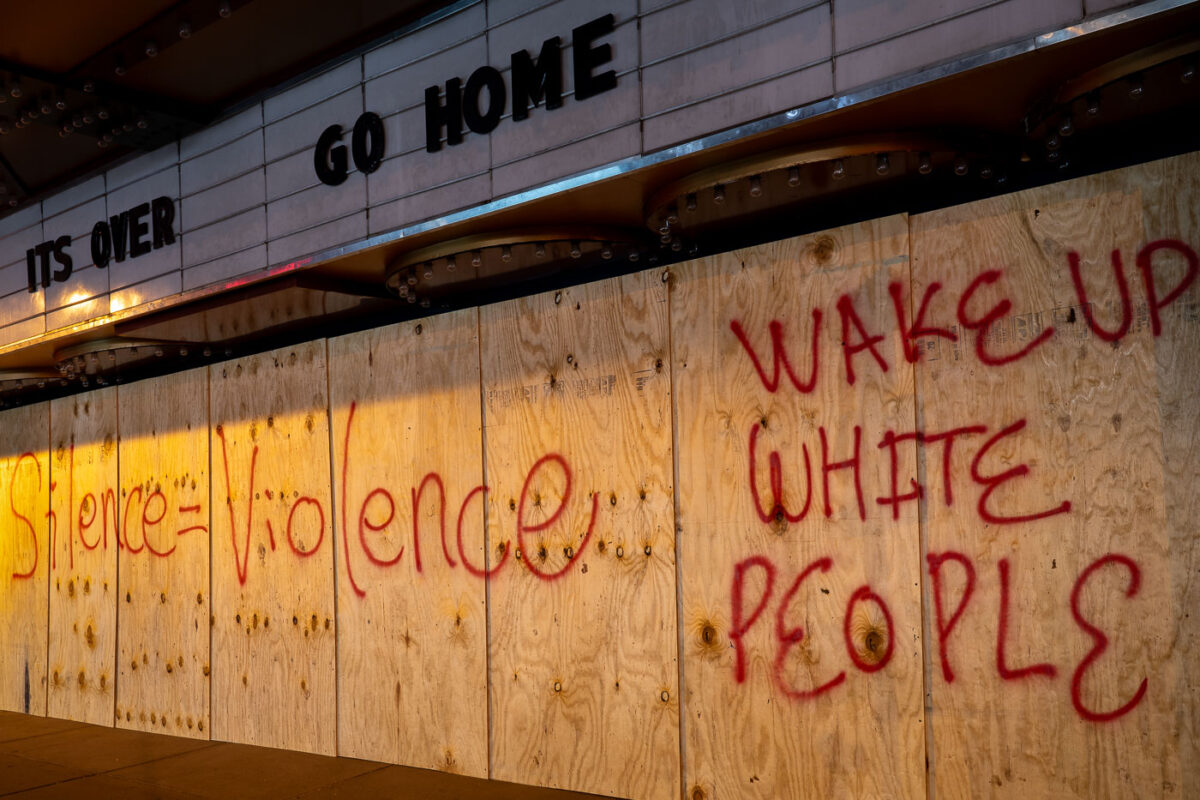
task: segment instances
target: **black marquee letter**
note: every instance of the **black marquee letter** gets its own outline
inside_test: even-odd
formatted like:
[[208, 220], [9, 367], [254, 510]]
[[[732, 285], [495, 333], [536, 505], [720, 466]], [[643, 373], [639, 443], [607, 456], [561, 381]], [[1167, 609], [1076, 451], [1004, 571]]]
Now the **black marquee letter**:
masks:
[[[361, 114], [354, 126], [352, 136], [352, 151], [353, 161], [356, 167], [361, 173], [368, 174], [377, 170], [383, 159], [385, 140], [383, 123], [377, 114], [368, 111]], [[368, 138], [370, 142], [370, 150], [366, 149]]]
[[142, 203], [129, 211], [129, 257], [135, 258], [148, 253], [152, 250], [151, 240], [143, 239], [150, 231], [150, 224], [142, 220], [150, 214], [150, 203]]
[[113, 257], [119, 264], [125, 260], [127, 252], [129, 225], [129, 211], [124, 211], [118, 215], [109, 217], [109, 227], [112, 237]]
[[595, 68], [612, 61], [612, 46], [607, 43], [593, 47], [594, 40], [614, 31], [614, 16], [610, 13], [578, 27], [573, 30], [572, 39], [574, 71], [574, 92], [576, 100], [583, 100], [614, 88], [617, 82], [615, 70], [611, 70], [595, 75], [591, 74]]
[[438, 152], [441, 148], [441, 129], [445, 127], [447, 145], [459, 145], [463, 139], [462, 129], [463, 117], [461, 81], [457, 78], [452, 78], [445, 83], [445, 105], [440, 104], [441, 94], [437, 86], [428, 87], [425, 92], [425, 120], [427, 141], [426, 148], [428, 152]]
[[[469, 78], [465, 88], [463, 102], [463, 116], [468, 126], [473, 132], [483, 134], [489, 133], [496, 128], [504, 111], [507, 93], [502, 74], [493, 67], [484, 66], [475, 70]], [[489, 100], [486, 112], [480, 113], [480, 93], [486, 87], [488, 91]]]
[[560, 40], [557, 36], [543, 41], [536, 63], [525, 49], [513, 53], [511, 57], [512, 91], [512, 116], [514, 120], [527, 119], [529, 107], [536, 106], [544, 97], [547, 110], [562, 107], [562, 63], [560, 49]]
[[175, 212], [175, 206], [170, 197], [160, 196], [152, 200], [153, 248], [158, 249], [165, 245], [172, 245], [175, 241], [175, 234], [173, 227]]
[[62, 267], [53, 273], [53, 279], [60, 282], [65, 281], [70, 277], [73, 267], [73, 260], [69, 253], [66, 252], [66, 248], [69, 247], [72, 241], [71, 236], [67, 235], [61, 235], [53, 242], [53, 257]]
[[314, 154], [314, 165], [317, 176], [321, 182], [327, 185], [334, 186], [341, 184], [346, 180], [348, 173], [348, 163], [345, 145], [334, 146], [334, 142], [341, 141], [342, 131], [340, 125], [331, 125], [323, 131], [318, 140]]
[[101, 220], [94, 225], [91, 235], [91, 254], [94, 265], [99, 268], [106, 268], [110, 262], [112, 251], [112, 242], [110, 230], [107, 222]]
[[50, 286], [52, 281], [50, 265], [50, 257], [55, 245], [53, 241], [47, 241], [39, 244], [34, 248], [34, 252], [39, 260], [41, 279], [41, 284], [45, 289]]

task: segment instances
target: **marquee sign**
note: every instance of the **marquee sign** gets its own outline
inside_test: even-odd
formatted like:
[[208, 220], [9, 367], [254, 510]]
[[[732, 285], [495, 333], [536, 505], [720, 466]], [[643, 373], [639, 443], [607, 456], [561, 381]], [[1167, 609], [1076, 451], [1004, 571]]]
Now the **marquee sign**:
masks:
[[[464, 85], [458, 76], [447, 80], [443, 88], [435, 85], [425, 89], [426, 151], [440, 152], [444, 131], [446, 145], [462, 144], [464, 124], [473, 133], [488, 134], [498, 126], [507, 105], [508, 91], [503, 74], [495, 67], [484, 65], [473, 71]], [[544, 41], [536, 59], [523, 49], [510, 56], [511, 71], [512, 119], [519, 121], [528, 118], [530, 108], [542, 102], [548, 110], [563, 106], [563, 68], [560, 39], [556, 36]], [[573, 29], [571, 41], [575, 100], [584, 100], [615, 88], [618, 79], [614, 70], [596, 73], [597, 68], [612, 61], [612, 47], [608, 43], [596, 44], [596, 40], [614, 30], [614, 16], [609, 13]], [[385, 144], [383, 123], [376, 113], [367, 110], [357, 120], [352, 130], [350, 154], [356, 169], [365, 174], [373, 173], [382, 163]], [[314, 153], [314, 166], [317, 177], [325, 184], [335, 186], [345, 181], [350, 170], [341, 125], [326, 127], [318, 139]]]
[[[464, 83], [457, 76], [446, 81], [443, 87], [431, 86], [425, 90], [426, 151], [433, 153], [442, 150], [442, 139], [452, 147], [463, 142], [464, 128], [483, 135], [497, 128], [509, 102], [510, 89], [502, 72], [486, 64], [475, 69]], [[100, 268], [176, 243], [174, 200], [161, 196], [95, 223], [90, 236], [91, 261]], [[314, 152], [314, 169], [321, 182], [335, 187], [346, 180], [351, 162], [364, 175], [376, 171], [384, 159], [385, 137], [383, 122], [377, 113], [367, 111], [360, 115], [352, 128], [350, 151], [341, 143], [344, 133], [340, 125], [330, 125], [319, 135]], [[547, 110], [562, 108], [564, 97], [564, 71], [561, 39], [557, 35], [544, 40], [536, 58], [523, 49], [510, 55], [511, 113], [515, 121], [527, 119], [531, 108], [542, 103]], [[610, 12], [573, 29], [571, 38], [574, 99], [582, 101], [617, 87], [616, 70], [595, 71], [613, 60], [612, 45], [596, 41], [615, 30], [614, 16]], [[48, 239], [26, 251], [28, 292], [70, 279], [74, 266], [71, 235], [63, 235]]]
[[[111, 261], [123, 262], [127, 258], [135, 258], [165, 246], [174, 244], [176, 239], [174, 202], [170, 197], [161, 196], [93, 224], [90, 240], [90, 252], [93, 263], [99, 268], [106, 268]], [[46, 289], [53, 282], [65, 282], [72, 274], [74, 261], [69, 250], [72, 244], [72, 236], [62, 235], [45, 241], [26, 251], [28, 291], [35, 294], [39, 285]], [[58, 266], [52, 269], [51, 257]]]

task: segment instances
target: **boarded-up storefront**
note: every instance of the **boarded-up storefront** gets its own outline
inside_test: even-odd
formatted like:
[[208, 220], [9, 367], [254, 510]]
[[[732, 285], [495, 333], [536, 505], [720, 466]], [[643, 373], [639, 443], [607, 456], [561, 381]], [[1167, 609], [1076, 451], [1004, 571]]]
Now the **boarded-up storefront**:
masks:
[[1199, 791], [1195, 493], [1200, 484], [1200, 257], [1200, 157], [1191, 154], [917, 215], [895, 215], [412, 322], [307, 343], [0, 413], [0, 708], [146, 730], [380, 760], [470, 775], [633, 798], [836, 797], [1194, 797]]

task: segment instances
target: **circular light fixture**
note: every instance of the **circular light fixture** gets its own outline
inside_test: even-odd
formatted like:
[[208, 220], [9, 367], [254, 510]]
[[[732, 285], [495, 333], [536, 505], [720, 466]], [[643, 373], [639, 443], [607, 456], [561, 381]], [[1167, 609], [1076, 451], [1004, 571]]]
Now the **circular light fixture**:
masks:
[[929, 175], [940, 165], [949, 165], [956, 152], [979, 154], [981, 147], [955, 147], [937, 137], [920, 134], [897, 134], [884, 136], [866, 136], [788, 147], [712, 166], [666, 184], [652, 194], [644, 209], [647, 228], [657, 233], [664, 248], [676, 253], [696, 247], [695, 236], [716, 224], [763, 218], [764, 213], [785, 209], [833, 195], [862, 190], [865, 186], [900, 180], [915, 174]]
[[[1023, 121], [1028, 147], [1042, 139], [1048, 151], [1046, 160], [1064, 167], [1068, 155], [1050, 155], [1060, 147], [1059, 137], [1083, 136], [1090, 132], [1102, 137], [1100, 125], [1118, 125], [1142, 116], [1180, 110], [1195, 102], [1195, 96], [1188, 94], [1189, 75], [1194, 75], [1195, 60], [1200, 52], [1200, 34], [1186, 33], [1170, 40], [1117, 57], [1066, 81], [1033, 105]], [[1076, 154], [1088, 152], [1087, 145], [1071, 145]]]
[[53, 376], [69, 382], [77, 380], [84, 386], [90, 377], [102, 385], [109, 380], [119, 379], [121, 369], [166, 357], [168, 353], [184, 358], [188, 358], [190, 342], [113, 336], [83, 342], [58, 349], [52, 354], [57, 369]]
[[502, 231], [463, 237], [417, 249], [399, 256], [387, 266], [386, 285], [399, 297], [427, 308], [456, 292], [477, 290], [550, 275], [567, 270], [575, 271], [610, 263], [622, 255], [629, 261], [637, 261], [647, 247], [644, 233], [634, 230], [596, 226], [565, 226], [561, 228]]

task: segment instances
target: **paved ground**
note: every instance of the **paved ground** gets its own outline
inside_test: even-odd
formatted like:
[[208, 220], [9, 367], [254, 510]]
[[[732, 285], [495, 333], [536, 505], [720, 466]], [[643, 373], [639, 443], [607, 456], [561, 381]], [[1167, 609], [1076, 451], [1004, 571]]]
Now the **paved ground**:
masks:
[[251, 746], [201, 741], [94, 726], [0, 711], [0, 796], [20, 798], [74, 798], [135, 800], [217, 798], [309, 799], [324, 798], [383, 798], [433, 800], [578, 800], [596, 796], [534, 788], [346, 758], [333, 758]]

